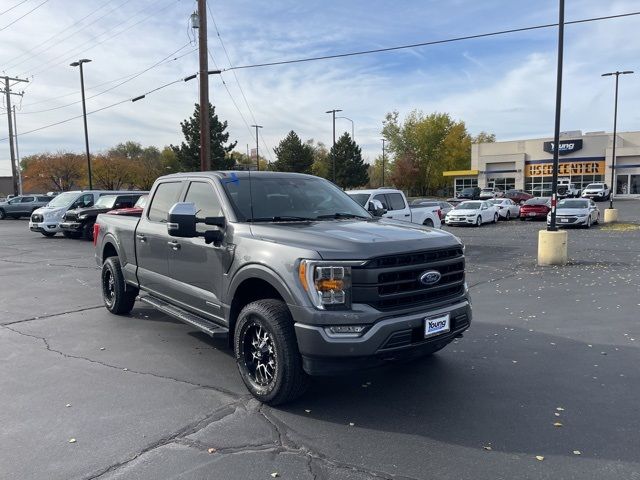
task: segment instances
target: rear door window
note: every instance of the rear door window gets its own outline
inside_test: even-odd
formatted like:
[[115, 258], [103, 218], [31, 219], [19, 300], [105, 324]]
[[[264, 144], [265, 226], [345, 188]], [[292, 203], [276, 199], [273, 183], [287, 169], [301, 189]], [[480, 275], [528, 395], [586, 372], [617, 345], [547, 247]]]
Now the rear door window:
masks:
[[166, 182], [158, 185], [155, 192], [148, 211], [148, 217], [150, 221], [159, 222], [166, 222], [168, 212], [173, 205], [178, 201], [178, 196], [182, 187], [182, 182]]
[[402, 210], [406, 208], [406, 204], [402, 195], [398, 193], [390, 193], [386, 195], [389, 200], [390, 210]]
[[[213, 187], [208, 182], [197, 182], [193, 181], [190, 185], [184, 201], [194, 203], [196, 207], [196, 215], [199, 218], [214, 217], [219, 217], [224, 215], [217, 195]], [[204, 224], [197, 223], [196, 227], [197, 231], [204, 232], [208, 227]]]
[[377, 200], [381, 202], [384, 209], [386, 210], [390, 210], [389, 204], [385, 194], [378, 194], [373, 197], [374, 200]]
[[22, 197], [21, 202], [22, 203], [30, 203], [34, 201], [35, 199], [35, 197]]

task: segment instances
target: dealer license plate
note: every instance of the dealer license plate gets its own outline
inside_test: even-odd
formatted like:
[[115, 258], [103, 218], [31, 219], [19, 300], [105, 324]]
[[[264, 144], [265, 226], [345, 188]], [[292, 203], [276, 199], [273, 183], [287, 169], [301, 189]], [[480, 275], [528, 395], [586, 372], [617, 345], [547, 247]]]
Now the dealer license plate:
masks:
[[560, 222], [563, 223], [568, 223], [569, 219], [560, 219]]
[[450, 314], [440, 316], [436, 317], [431, 317], [425, 318], [425, 338], [448, 332], [450, 331]]
[[529, 213], [528, 216], [533, 217], [534, 217], [538, 214], [534, 213]]

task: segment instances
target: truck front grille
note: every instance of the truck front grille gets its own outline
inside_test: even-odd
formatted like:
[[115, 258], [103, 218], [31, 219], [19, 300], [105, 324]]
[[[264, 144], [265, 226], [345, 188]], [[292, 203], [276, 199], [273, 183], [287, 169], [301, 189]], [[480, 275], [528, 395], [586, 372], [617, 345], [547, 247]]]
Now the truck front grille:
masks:
[[[372, 260], [363, 266], [353, 268], [353, 303], [364, 303], [382, 311], [394, 309], [402, 309], [435, 303], [452, 299], [464, 293], [464, 272], [465, 262], [461, 246], [444, 249], [415, 252], [401, 255], [381, 257]], [[437, 270], [442, 278], [434, 285], [424, 285], [420, 280], [421, 275], [428, 270]]]
[[72, 212], [66, 212], [63, 218], [64, 221], [75, 221], [78, 219], [78, 215], [76, 213]]

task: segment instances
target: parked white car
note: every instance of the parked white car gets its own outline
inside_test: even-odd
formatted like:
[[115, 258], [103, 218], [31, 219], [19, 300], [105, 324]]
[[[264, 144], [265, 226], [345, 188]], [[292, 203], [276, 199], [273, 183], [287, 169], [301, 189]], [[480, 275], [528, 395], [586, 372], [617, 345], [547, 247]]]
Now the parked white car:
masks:
[[487, 201], [466, 201], [461, 203], [448, 213], [445, 218], [446, 225], [474, 225], [478, 227], [485, 223], [496, 223], [499, 217], [498, 208]]
[[482, 188], [479, 197], [482, 200], [486, 200], [496, 198], [500, 198], [504, 196], [504, 192], [498, 188]]
[[596, 201], [601, 200], [607, 200], [610, 198], [611, 192], [607, 184], [603, 183], [591, 183], [583, 190], [582, 194], [582, 198], [588, 198], [592, 199]]
[[507, 198], [495, 199], [487, 201], [498, 208], [499, 219], [509, 220], [513, 218], [518, 218], [520, 214], [520, 206], [516, 204], [513, 200]]
[[370, 212], [374, 212], [376, 209], [374, 201], [380, 202], [385, 211], [381, 217], [424, 225], [430, 227], [441, 228], [440, 210], [440, 206], [409, 206], [406, 198], [403, 192], [397, 189], [383, 188], [378, 189], [358, 190], [353, 190], [345, 192], [359, 204]]
[[[587, 199], [564, 199], [559, 201], [556, 207], [556, 224], [558, 227], [577, 226], [581, 226], [585, 228], [589, 228], [594, 224], [598, 224], [600, 219], [600, 212], [593, 200]], [[550, 212], [547, 216], [547, 225], [549, 225], [551, 220]]]

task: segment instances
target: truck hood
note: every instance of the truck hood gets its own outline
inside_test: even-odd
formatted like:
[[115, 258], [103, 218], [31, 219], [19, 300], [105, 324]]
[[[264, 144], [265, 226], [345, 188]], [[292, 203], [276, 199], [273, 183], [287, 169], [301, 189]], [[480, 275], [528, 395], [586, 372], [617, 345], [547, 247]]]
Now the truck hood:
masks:
[[44, 221], [60, 221], [67, 210], [67, 207], [53, 207], [45, 206], [37, 209], [32, 213], [37, 213], [43, 215]]
[[252, 235], [263, 240], [315, 251], [324, 259], [357, 260], [373, 258], [378, 256], [437, 248], [444, 248], [462, 244], [458, 238], [451, 234], [440, 230], [407, 223], [384, 219], [365, 221], [355, 219], [351, 220], [266, 224], [255, 224], [251, 226]]

